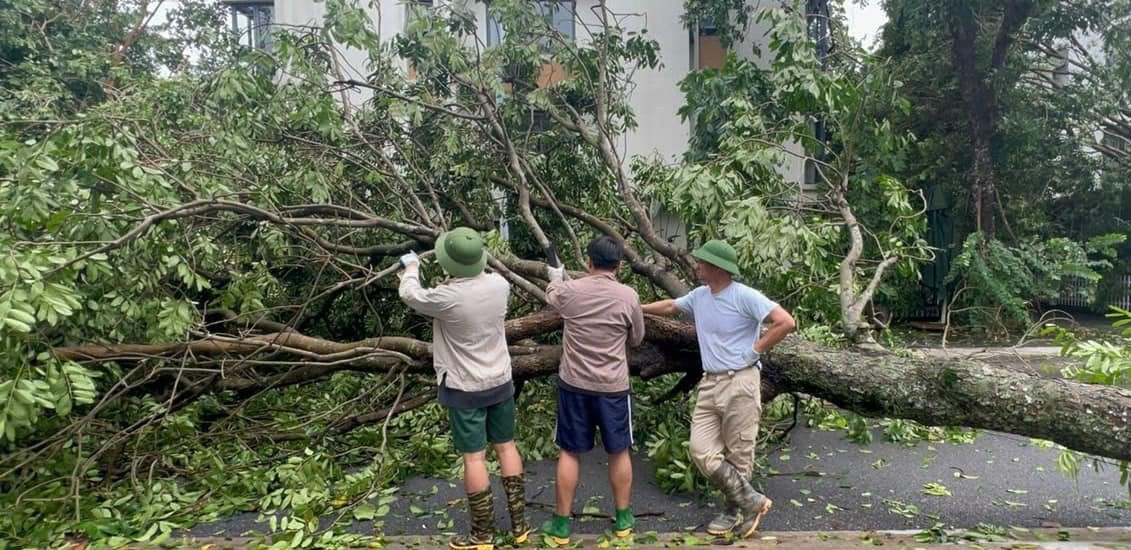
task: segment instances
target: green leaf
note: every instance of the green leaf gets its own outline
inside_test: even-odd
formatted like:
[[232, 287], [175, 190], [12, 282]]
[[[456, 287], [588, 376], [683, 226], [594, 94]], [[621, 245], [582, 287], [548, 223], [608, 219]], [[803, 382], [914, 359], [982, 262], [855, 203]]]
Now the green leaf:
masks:
[[9, 317], [4, 320], [4, 325], [8, 327], [17, 332], [24, 333], [29, 333], [32, 331], [32, 327], [28, 324], [13, 318]]
[[61, 394], [55, 404], [56, 413], [61, 416], [68, 416], [72, 409], [72, 401], [69, 393], [64, 393], [62, 396]]
[[57, 171], [59, 168], [58, 164], [51, 157], [45, 156], [41, 156], [36, 159], [36, 165], [42, 168], [47, 171], [52, 172]]
[[353, 513], [353, 517], [358, 520], [373, 520], [377, 515], [377, 508], [369, 503], [363, 503], [354, 508]]

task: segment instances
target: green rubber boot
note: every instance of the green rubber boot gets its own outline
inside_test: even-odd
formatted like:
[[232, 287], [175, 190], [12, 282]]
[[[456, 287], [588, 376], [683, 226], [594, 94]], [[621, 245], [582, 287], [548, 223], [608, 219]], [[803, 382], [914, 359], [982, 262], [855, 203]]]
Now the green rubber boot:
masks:
[[620, 538], [629, 537], [632, 533], [633, 529], [636, 524], [636, 520], [632, 513], [631, 508], [625, 508], [616, 510], [615, 517], [615, 535]]
[[552, 519], [543, 523], [541, 530], [554, 544], [562, 546], [570, 544], [570, 518], [565, 516], [561, 516], [555, 513]]

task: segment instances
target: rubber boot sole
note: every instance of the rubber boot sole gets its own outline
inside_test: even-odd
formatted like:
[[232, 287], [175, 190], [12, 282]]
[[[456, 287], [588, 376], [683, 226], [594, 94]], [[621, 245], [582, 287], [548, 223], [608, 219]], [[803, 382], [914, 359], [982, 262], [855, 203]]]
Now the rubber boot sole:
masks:
[[494, 550], [494, 542], [478, 543], [471, 543], [465, 544], [452, 542], [448, 544], [450, 550]]
[[725, 529], [713, 529], [708, 526], [705, 531], [710, 535], [715, 536], [726, 536], [731, 534], [734, 530], [742, 524], [742, 516], [737, 514], [736, 511], [735, 520], [732, 525], [731, 525]]
[[555, 544], [559, 546], [566, 546], [570, 544], [570, 538], [566, 537], [566, 538], [559, 537], [551, 535], [547, 535], [551, 541]]
[[763, 516], [772, 509], [772, 500], [766, 498], [762, 508], [758, 511], [750, 525], [740, 534], [740, 538], [744, 539], [750, 537], [757, 529]]

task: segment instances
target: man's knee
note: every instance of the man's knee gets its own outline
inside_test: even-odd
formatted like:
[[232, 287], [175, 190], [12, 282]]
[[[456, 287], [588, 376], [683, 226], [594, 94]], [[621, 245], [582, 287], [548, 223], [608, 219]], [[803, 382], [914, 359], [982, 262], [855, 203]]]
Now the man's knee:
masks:
[[618, 452], [609, 454], [608, 461], [611, 467], [614, 464], [631, 469], [632, 465], [631, 460], [631, 450], [627, 448]]
[[724, 459], [722, 454], [716, 447], [701, 444], [697, 445], [695, 440], [693, 439], [690, 446], [690, 452], [692, 459], [696, 466], [703, 475], [709, 477], [719, 466]]

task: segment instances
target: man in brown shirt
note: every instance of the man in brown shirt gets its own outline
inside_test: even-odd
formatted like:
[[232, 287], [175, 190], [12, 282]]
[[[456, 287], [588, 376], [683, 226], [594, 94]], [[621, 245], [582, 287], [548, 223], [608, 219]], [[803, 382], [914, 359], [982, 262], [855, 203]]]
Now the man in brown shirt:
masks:
[[580, 468], [580, 455], [593, 449], [596, 430], [600, 429], [603, 444], [609, 456], [609, 477], [616, 507], [615, 532], [619, 538], [631, 534], [635, 521], [629, 506], [632, 478], [630, 451], [632, 438], [629, 370], [627, 360], [627, 346], [639, 346], [644, 336], [643, 315], [637, 293], [631, 288], [618, 282], [615, 277], [624, 253], [619, 244], [609, 237], [598, 237], [588, 244], [589, 275], [580, 279], [565, 281], [563, 267], [549, 268], [550, 281], [546, 294], [548, 303], [564, 318], [563, 354], [559, 372], [558, 407], [556, 442], [560, 450], [556, 482], [557, 508], [553, 519], [543, 526], [543, 531], [558, 544], [569, 544], [569, 519]]

